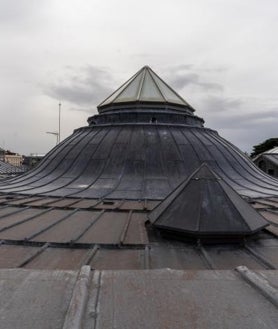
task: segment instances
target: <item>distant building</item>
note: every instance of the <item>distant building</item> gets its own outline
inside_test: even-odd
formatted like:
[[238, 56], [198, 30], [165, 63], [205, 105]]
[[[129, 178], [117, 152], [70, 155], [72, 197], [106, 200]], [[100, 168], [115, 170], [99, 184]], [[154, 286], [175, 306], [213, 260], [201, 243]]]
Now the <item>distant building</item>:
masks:
[[0, 160], [6, 163], [8, 163], [14, 166], [16, 166], [18, 167], [22, 165], [23, 159], [22, 155], [20, 155], [16, 153], [9, 151], [10, 150], [5, 151], [5, 150], [1, 148], [0, 151]]
[[25, 165], [29, 167], [29, 168], [33, 168], [34, 167], [43, 159], [45, 155], [43, 154], [32, 154], [28, 156], [24, 156], [23, 163], [23, 165]]
[[256, 156], [253, 160], [254, 163], [262, 170], [268, 174], [275, 177], [278, 177], [278, 147], [276, 147], [272, 149], [262, 153]]

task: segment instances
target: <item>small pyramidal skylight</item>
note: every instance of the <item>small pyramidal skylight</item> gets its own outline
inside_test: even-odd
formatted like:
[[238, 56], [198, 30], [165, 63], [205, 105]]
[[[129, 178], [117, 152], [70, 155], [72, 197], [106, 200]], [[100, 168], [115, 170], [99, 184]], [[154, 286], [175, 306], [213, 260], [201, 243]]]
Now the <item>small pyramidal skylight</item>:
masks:
[[267, 223], [261, 215], [254, 209], [234, 190], [223, 180], [217, 176], [204, 162], [189, 178], [182, 183], [159, 204], [148, 216], [152, 224], [159, 229], [180, 234], [201, 237], [203, 236], [216, 237], [234, 236], [241, 237], [255, 233], [265, 227]]
[[188, 107], [192, 109], [190, 105], [167, 84], [148, 66], [145, 66], [140, 70], [127, 81], [118, 89], [101, 103], [98, 107], [99, 108], [112, 104], [124, 103], [133, 102], [146, 102], [167, 103], [180, 105]]

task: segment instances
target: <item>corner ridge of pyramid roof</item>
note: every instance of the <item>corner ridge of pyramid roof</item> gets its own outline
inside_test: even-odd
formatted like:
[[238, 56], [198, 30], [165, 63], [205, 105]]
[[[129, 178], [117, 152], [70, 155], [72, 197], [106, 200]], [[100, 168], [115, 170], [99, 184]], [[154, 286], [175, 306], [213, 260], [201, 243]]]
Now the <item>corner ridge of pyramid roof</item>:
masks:
[[172, 88], [164, 81], [147, 65], [145, 65], [136, 73], [116, 90], [102, 102], [98, 105], [98, 109], [109, 105], [113, 105], [121, 103], [140, 102], [144, 102], [174, 104], [181, 106], [187, 107], [194, 111], [192, 107]]

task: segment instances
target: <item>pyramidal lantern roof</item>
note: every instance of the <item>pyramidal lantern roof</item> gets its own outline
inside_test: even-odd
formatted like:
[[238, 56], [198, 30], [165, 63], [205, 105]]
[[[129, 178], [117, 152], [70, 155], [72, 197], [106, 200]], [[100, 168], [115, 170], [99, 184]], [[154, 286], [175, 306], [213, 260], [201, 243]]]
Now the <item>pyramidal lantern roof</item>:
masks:
[[209, 236], [214, 238], [219, 237], [229, 236], [238, 238], [255, 233], [265, 227], [267, 223], [261, 215], [255, 210], [234, 190], [224, 181], [215, 174], [206, 164], [202, 164], [187, 180], [182, 183], [171, 193], [149, 214], [149, 218], [155, 227], [170, 232], [175, 232], [179, 234], [200, 237]]
[[195, 110], [177, 93], [167, 84], [148, 66], [145, 66], [141, 69], [112, 94], [101, 103], [97, 106], [100, 109], [109, 105], [126, 103], [135, 102], [139, 102], [164, 103], [173, 104], [186, 107], [191, 109], [191, 112]]

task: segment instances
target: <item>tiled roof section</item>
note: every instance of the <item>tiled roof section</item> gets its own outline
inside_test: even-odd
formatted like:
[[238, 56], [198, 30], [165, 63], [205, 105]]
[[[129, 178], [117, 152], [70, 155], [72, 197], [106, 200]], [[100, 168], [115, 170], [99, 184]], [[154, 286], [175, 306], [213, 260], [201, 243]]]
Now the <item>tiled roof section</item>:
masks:
[[12, 165], [8, 163], [6, 163], [0, 160], [0, 174], [7, 174], [5, 175], [21, 173], [26, 172], [27, 168], [23, 166], [17, 167]]
[[256, 211], [238, 194], [223, 180], [218, 176], [205, 164], [204, 164], [171, 193], [150, 213], [149, 217], [154, 226], [166, 230], [176, 232], [187, 235], [226, 236], [232, 235], [243, 236], [251, 234], [265, 227], [267, 223], [261, 215]]
[[145, 66], [140, 70], [133, 76], [111, 95], [100, 104], [99, 104], [98, 108], [112, 104], [124, 103], [131, 102], [145, 102], [168, 103], [182, 105], [187, 107], [191, 106], [167, 84], [149, 67]]

